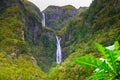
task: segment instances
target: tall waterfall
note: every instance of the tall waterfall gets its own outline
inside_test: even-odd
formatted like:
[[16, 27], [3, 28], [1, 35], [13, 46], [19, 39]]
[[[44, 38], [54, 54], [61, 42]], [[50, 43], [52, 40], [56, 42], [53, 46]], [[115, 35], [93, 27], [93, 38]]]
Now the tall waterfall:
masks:
[[42, 13], [42, 26], [45, 26], [45, 15], [46, 14]]
[[57, 43], [57, 47], [56, 56], [56, 63], [59, 64], [61, 63], [62, 59], [61, 48], [60, 44], [61, 38], [58, 38], [58, 36], [56, 36]]

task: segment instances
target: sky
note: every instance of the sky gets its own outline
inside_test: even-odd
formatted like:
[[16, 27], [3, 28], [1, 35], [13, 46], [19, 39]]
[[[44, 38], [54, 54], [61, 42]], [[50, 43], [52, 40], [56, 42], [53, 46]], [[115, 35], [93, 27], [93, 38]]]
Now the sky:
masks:
[[61, 6], [68, 5], [72, 5], [77, 8], [82, 7], [89, 7], [89, 6], [92, 2], [94, 0], [28, 0], [34, 3], [35, 5], [39, 7], [41, 11], [42, 11], [50, 5]]

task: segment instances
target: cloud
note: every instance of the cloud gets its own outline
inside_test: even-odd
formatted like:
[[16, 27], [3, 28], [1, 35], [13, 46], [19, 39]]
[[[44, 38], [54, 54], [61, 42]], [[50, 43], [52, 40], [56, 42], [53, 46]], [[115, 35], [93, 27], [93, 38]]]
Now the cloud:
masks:
[[88, 7], [92, 1], [93, 0], [28, 0], [34, 3], [35, 5], [39, 7], [41, 11], [45, 9], [47, 6], [52, 5], [61, 6], [68, 5], [72, 5], [77, 8], [81, 7], [79, 6], [84, 6]]

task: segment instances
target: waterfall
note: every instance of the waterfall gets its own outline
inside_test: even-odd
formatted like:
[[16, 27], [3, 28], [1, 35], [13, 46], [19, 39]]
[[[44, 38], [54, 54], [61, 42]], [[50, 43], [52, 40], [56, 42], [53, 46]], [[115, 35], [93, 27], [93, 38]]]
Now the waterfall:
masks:
[[46, 14], [42, 13], [42, 26], [45, 26], [45, 15]]
[[56, 36], [57, 43], [57, 47], [56, 56], [56, 63], [59, 64], [61, 63], [62, 59], [61, 48], [60, 44], [61, 38], [58, 38], [58, 36]]

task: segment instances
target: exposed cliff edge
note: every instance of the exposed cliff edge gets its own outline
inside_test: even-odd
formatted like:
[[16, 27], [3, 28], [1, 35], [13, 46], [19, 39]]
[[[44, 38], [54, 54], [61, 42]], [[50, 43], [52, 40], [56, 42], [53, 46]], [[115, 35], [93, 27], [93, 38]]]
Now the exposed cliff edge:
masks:
[[74, 7], [70, 5], [65, 5], [67, 6], [58, 7], [60, 6], [49, 6], [42, 12], [45, 13], [46, 19], [46, 26], [47, 26], [55, 30], [59, 30], [72, 18], [77, 14], [77, 9]]

